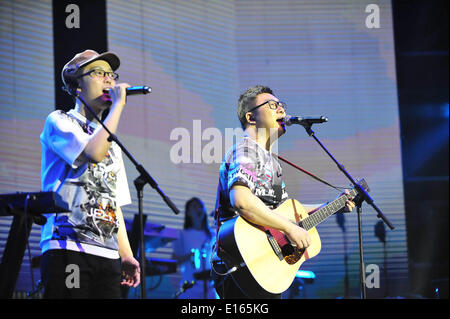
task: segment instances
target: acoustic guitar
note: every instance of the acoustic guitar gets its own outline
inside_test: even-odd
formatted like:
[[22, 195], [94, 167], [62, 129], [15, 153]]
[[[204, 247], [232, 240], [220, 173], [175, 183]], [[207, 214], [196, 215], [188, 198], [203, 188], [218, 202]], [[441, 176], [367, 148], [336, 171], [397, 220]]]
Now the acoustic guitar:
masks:
[[[274, 294], [280, 294], [289, 288], [303, 262], [316, 256], [321, 251], [321, 241], [316, 226], [344, 207], [348, 198], [344, 195], [327, 204], [309, 215], [301, 203], [294, 199], [289, 199], [274, 210], [308, 231], [312, 243], [307, 249], [299, 249], [282, 231], [257, 225], [250, 222], [239, 216], [233, 218], [224, 222], [220, 227], [218, 235], [218, 255], [225, 263], [229, 269], [235, 268], [231, 274], [234, 280], [245, 294], [252, 298], [260, 298], [266, 296], [268, 292]], [[363, 179], [358, 182], [369, 193], [367, 184]], [[356, 189], [351, 189], [349, 197], [355, 197], [357, 193]]]

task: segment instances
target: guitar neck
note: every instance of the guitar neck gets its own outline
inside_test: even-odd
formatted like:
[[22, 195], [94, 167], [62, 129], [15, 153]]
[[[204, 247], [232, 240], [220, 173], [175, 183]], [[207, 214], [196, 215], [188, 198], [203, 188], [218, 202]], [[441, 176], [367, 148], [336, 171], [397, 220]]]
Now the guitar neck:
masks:
[[[308, 230], [316, 226], [333, 214], [341, 209], [345, 206], [347, 200], [347, 196], [342, 196], [323, 207], [304, 219], [300, 221], [299, 226], [307, 230]], [[357, 192], [355, 189], [350, 191], [350, 196], [352, 197], [356, 196]]]

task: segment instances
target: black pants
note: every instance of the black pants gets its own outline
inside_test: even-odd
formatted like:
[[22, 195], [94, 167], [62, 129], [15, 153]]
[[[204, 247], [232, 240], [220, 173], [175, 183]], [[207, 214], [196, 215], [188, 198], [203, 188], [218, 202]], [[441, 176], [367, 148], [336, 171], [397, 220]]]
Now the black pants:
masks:
[[67, 250], [58, 249], [46, 251], [43, 255], [41, 262], [41, 277], [44, 288], [44, 298], [56, 298], [60, 299], [75, 298], [96, 298], [117, 299], [121, 297], [120, 283], [121, 279], [121, 266], [120, 259], [110, 259], [89, 254]]
[[[214, 270], [211, 270], [211, 274], [214, 281], [214, 286], [217, 293], [221, 299], [250, 299], [241, 289], [238, 284], [234, 281], [231, 275], [222, 276], [215, 273]], [[220, 273], [225, 273], [227, 270], [227, 268], [223, 262], [219, 262], [215, 261], [214, 264], [214, 269]], [[268, 292], [266, 295], [259, 297], [265, 299], [281, 299], [281, 294], [272, 294]], [[241, 287], [245, 290], [246, 287]]]

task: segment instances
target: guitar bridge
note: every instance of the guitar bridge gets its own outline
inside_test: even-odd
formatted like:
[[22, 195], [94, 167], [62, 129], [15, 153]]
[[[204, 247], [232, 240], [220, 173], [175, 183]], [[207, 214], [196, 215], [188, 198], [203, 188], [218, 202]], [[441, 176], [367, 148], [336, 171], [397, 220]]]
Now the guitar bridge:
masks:
[[287, 244], [281, 247], [274, 236], [273, 236], [269, 230], [266, 231], [268, 240], [275, 254], [276, 254], [280, 261], [284, 260], [290, 265], [294, 264], [299, 260], [300, 260], [304, 253], [306, 249], [300, 249], [294, 244], [289, 240], [290, 244]]
[[266, 231], [267, 237], [270, 244], [275, 253], [281, 262], [284, 258], [284, 257], [281, 249], [276, 240], [269, 231]]

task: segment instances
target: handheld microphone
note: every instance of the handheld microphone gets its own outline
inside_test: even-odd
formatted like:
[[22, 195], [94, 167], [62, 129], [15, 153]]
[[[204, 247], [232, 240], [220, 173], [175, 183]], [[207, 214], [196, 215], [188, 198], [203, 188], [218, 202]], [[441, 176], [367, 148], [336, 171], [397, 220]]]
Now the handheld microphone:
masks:
[[[152, 89], [150, 87], [146, 86], [132, 86], [134, 87], [130, 87], [126, 88], [126, 94], [127, 96], [131, 95], [146, 94], [153, 92], [152, 91]], [[110, 89], [104, 89], [103, 92], [108, 94]]]
[[323, 123], [328, 121], [328, 118], [324, 116], [316, 117], [299, 117], [287, 115], [283, 120], [284, 124], [288, 126], [292, 125], [293, 124], [305, 125], [309, 126], [313, 124], [319, 123]]

